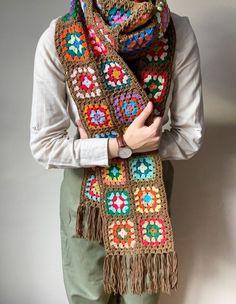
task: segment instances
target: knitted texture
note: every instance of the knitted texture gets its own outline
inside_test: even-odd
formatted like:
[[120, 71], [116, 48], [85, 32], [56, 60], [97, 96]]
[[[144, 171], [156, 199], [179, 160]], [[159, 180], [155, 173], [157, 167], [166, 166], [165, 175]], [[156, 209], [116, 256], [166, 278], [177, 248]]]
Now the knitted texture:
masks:
[[[58, 19], [55, 31], [55, 43], [58, 55], [64, 68], [67, 83], [78, 110], [83, 125], [89, 137], [106, 138], [114, 138], [126, 130], [132, 121], [139, 115], [150, 100], [154, 103], [154, 110], [149, 119], [151, 123], [154, 116], [163, 116], [171, 82], [173, 61], [176, 43], [176, 34], [167, 1], [90, 0], [72, 0], [70, 12]], [[174, 247], [172, 226], [168, 210], [168, 203], [163, 179], [161, 158], [158, 151], [134, 153], [128, 159], [114, 158], [109, 161], [109, 167], [85, 168], [81, 189], [74, 237], [82, 237], [91, 240], [97, 240], [104, 245], [106, 253], [104, 261], [104, 288], [107, 293], [124, 293], [128, 291], [135, 294], [160, 292], [167, 293], [177, 288], [177, 255]]]

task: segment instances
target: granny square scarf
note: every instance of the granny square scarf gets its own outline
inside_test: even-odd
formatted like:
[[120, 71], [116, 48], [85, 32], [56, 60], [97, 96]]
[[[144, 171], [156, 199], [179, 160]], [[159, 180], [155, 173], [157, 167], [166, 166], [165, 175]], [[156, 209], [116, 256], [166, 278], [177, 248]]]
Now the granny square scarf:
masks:
[[[104, 138], [115, 138], [128, 127], [144, 108], [150, 99], [154, 103], [153, 114], [148, 118], [150, 123], [154, 115], [163, 116], [171, 82], [173, 61], [176, 43], [176, 34], [169, 8], [165, 0], [142, 1], [116, 0], [71, 0], [70, 12], [58, 18], [55, 31], [55, 46], [65, 72], [66, 81], [76, 105], [83, 125], [89, 137]], [[104, 275], [103, 279], [105, 292], [122, 294], [128, 291], [135, 294], [163, 292], [170, 293], [171, 289], [177, 289], [177, 255], [174, 248], [172, 227], [168, 209], [167, 197], [162, 172], [162, 160], [157, 150], [152, 152], [135, 153], [126, 159], [117, 158], [110, 159], [108, 167], [85, 168], [81, 188], [77, 214], [75, 232], [73, 236], [101, 242], [104, 246], [106, 254], [103, 265]]]

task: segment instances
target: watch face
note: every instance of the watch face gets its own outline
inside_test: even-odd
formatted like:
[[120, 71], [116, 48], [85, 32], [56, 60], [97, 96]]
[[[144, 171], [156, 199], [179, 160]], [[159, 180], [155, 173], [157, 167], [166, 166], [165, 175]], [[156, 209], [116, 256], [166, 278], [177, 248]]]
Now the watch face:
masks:
[[119, 150], [119, 156], [122, 158], [127, 158], [131, 156], [132, 152], [133, 151], [129, 148], [127, 147], [121, 147]]

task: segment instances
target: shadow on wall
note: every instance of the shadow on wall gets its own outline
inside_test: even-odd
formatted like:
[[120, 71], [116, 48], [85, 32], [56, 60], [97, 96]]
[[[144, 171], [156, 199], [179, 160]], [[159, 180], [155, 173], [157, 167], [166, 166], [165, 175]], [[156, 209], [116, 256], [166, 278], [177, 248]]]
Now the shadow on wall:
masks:
[[178, 291], [174, 292], [171, 296], [162, 295], [160, 304], [197, 304], [201, 303], [201, 296], [204, 292], [205, 286], [211, 286], [218, 279], [222, 281], [222, 277], [226, 277], [226, 270], [234, 265], [235, 261], [235, 254], [232, 249], [232, 243], [234, 238], [234, 234], [229, 226], [232, 222], [229, 217], [229, 205], [233, 206], [233, 194], [230, 198], [230, 191], [235, 191], [235, 179], [233, 165], [236, 167], [235, 159], [236, 143], [235, 139], [236, 129], [236, 125], [222, 126], [216, 126], [212, 125], [206, 127], [205, 139], [203, 145], [198, 153], [192, 159], [185, 161], [173, 161], [175, 172], [175, 176], [171, 206], [175, 240], [177, 252], [179, 257], [179, 284]]
[[235, 92], [236, 62], [235, 57], [236, 41], [235, 36], [236, 20], [235, 22], [236, 11], [235, 7], [224, 5], [223, 7], [217, 6], [213, 9], [212, 5], [209, 1], [209, 5], [205, 8], [203, 13], [193, 16], [195, 25], [193, 30], [197, 29], [196, 34], [199, 44], [202, 67], [202, 73], [204, 77], [203, 85], [207, 87], [207, 91], [220, 99], [222, 99], [224, 106], [235, 104]]

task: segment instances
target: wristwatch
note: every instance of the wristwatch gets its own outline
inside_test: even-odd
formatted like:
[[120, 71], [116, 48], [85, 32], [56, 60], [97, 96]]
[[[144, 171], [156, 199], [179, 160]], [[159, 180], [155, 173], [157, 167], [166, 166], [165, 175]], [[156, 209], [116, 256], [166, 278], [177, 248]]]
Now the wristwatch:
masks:
[[120, 133], [118, 137], [116, 137], [118, 144], [118, 156], [121, 158], [125, 159], [131, 156], [133, 151], [132, 150], [127, 144], [124, 139], [123, 134], [124, 133]]

